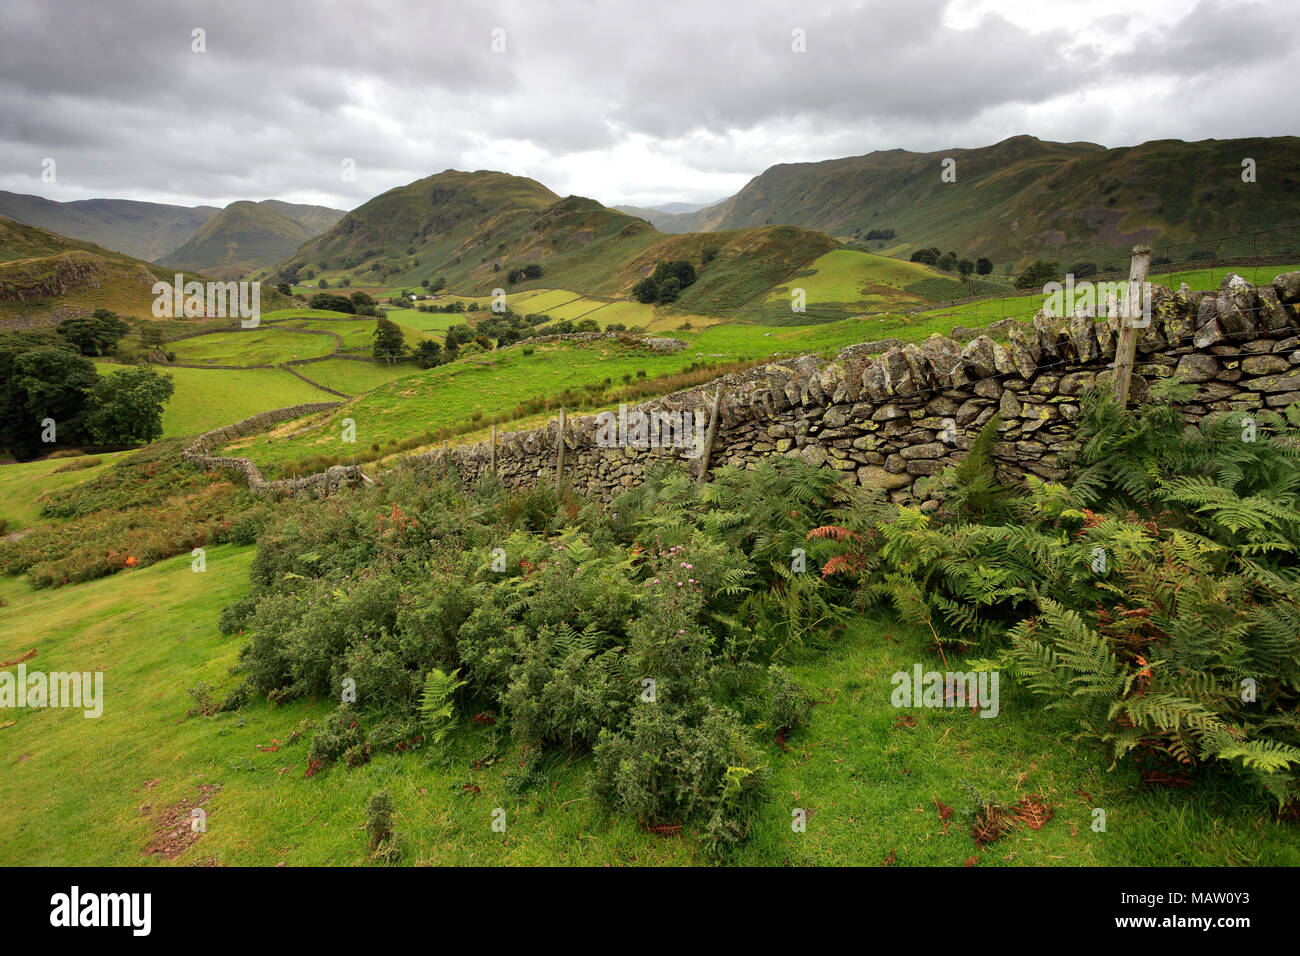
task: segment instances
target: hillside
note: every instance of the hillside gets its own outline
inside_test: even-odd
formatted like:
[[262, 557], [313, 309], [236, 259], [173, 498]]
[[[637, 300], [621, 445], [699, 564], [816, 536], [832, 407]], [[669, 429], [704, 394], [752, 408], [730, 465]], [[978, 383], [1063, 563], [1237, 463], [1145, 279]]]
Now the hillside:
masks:
[[[153, 284], [161, 280], [172, 283], [176, 271], [79, 240], [0, 216], [0, 330], [53, 324], [60, 316], [77, 313], [87, 314], [94, 309], [104, 307], [125, 317], [152, 319]], [[272, 288], [262, 289], [262, 307], [269, 311], [289, 302]], [[186, 273], [186, 280], [198, 278], [191, 273]]]
[[[677, 303], [687, 311], [711, 312], [736, 307], [761, 294], [836, 245], [830, 238], [802, 229], [768, 227], [734, 230], [712, 235], [664, 235], [642, 220], [610, 209], [593, 200], [575, 196], [561, 198], [535, 180], [490, 171], [466, 172], [449, 170], [384, 193], [347, 214], [338, 223], [276, 267], [258, 273], [259, 277], [310, 281], [317, 276], [367, 286], [414, 285], [441, 277], [459, 292], [485, 294], [506, 285], [509, 271], [531, 263], [543, 266], [543, 277], [513, 284], [512, 292], [542, 287], [570, 289], [594, 295], [623, 296], [662, 259], [687, 258], [700, 268], [700, 278]], [[705, 248], [712, 248], [714, 257], [707, 269], [702, 265]]]
[[[282, 210], [294, 208], [281, 202], [275, 206], [247, 201], [240, 201], [231, 204], [203, 225], [181, 245], [157, 260], [168, 267], [187, 269], [222, 279], [236, 279], [253, 270], [278, 261], [288, 256], [318, 233]], [[310, 210], [322, 210], [324, 207], [301, 207]], [[320, 223], [321, 217], [316, 213], [313, 220]]]
[[[822, 162], [774, 165], [734, 196], [704, 210], [675, 216], [656, 212], [655, 226], [664, 231], [706, 231], [772, 224], [796, 225], [863, 242], [871, 230], [895, 230], [894, 238], [873, 241], [872, 250], [902, 256], [931, 245], [961, 256], [989, 256], [1003, 272], [1037, 258], [1095, 261], [1099, 265], [1122, 262], [1126, 249], [1139, 240], [1156, 243], [1156, 252], [1178, 259], [1283, 253], [1295, 250], [1295, 229], [1272, 235], [1248, 235], [1259, 230], [1300, 226], [1300, 137], [1277, 137], [1191, 142], [1164, 140], [1113, 150], [1089, 143], [1054, 143], [1020, 135], [988, 147], [919, 153], [896, 149]], [[1243, 183], [1241, 162], [1246, 156], [1257, 161], [1258, 183]], [[956, 182], [941, 181], [942, 161], [956, 160]]]
[[104, 199], [57, 202], [37, 196], [0, 191], [0, 215], [24, 224], [48, 229], [61, 235], [85, 241], [150, 262], [174, 249], [221, 210], [211, 206], [188, 207], [130, 200]]

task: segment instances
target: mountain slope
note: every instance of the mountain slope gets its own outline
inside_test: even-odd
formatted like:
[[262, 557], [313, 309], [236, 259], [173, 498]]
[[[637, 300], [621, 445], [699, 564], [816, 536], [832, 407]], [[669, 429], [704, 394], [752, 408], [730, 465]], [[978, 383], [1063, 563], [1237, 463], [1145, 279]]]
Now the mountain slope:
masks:
[[[276, 204], [240, 201], [231, 204], [203, 225], [179, 247], [159, 258], [159, 263], [172, 267], [191, 270], [222, 279], [233, 279], [289, 256], [316, 234], [302, 222], [281, 211], [279, 207], [294, 208], [289, 204]], [[313, 214], [314, 221], [321, 221], [320, 214]], [[323, 207], [301, 207], [310, 210]]]
[[[1037, 258], [1121, 263], [1133, 242], [1154, 242], [1156, 254], [1178, 258], [1202, 251], [1220, 257], [1297, 251], [1295, 229], [1270, 236], [1246, 236], [1259, 230], [1300, 225], [1300, 137], [1279, 137], [1193, 142], [1165, 140], [1111, 150], [1091, 143], [1052, 143], [1020, 135], [989, 147], [917, 153], [897, 149], [817, 163], [772, 166], [732, 197], [716, 205], [656, 223], [664, 231], [726, 229], [784, 222], [864, 242], [870, 231], [895, 230], [894, 238], [875, 241], [874, 249], [900, 256], [931, 245], [969, 257], [988, 256], [1001, 265], [1018, 266]], [[1242, 159], [1256, 160], [1259, 182], [1242, 183]], [[943, 160], [956, 160], [956, 182], [942, 181]], [[1241, 236], [1225, 243], [1219, 236]]]
[[176, 247], [220, 211], [212, 206], [188, 207], [130, 200], [98, 199], [58, 202], [37, 196], [0, 191], [0, 214], [21, 223], [47, 229], [64, 236], [91, 242], [136, 258], [152, 261]]
[[335, 224], [346, 214], [345, 210], [316, 205], [291, 203], [278, 200], [269, 199], [261, 201], [259, 205], [268, 208], [301, 224], [313, 236], [321, 234]]
[[[700, 270], [700, 280], [678, 301], [681, 308], [723, 310], [750, 300], [836, 245], [829, 237], [801, 229], [764, 227], [708, 236], [665, 236], [643, 220], [607, 208], [593, 200], [576, 196], [561, 198], [535, 180], [490, 171], [464, 172], [449, 170], [389, 191], [362, 205], [276, 267], [259, 272], [256, 276], [292, 280], [322, 276], [334, 283], [344, 277], [354, 285], [415, 285], [424, 279], [443, 277], [458, 291], [485, 294], [508, 285], [509, 272], [530, 263], [542, 266], [543, 277], [509, 286], [513, 291], [540, 286], [607, 296], [623, 296], [662, 259], [687, 258]], [[714, 258], [706, 268], [703, 262], [706, 247], [712, 247]]]
[[[0, 216], [0, 330], [51, 325], [66, 315], [87, 314], [100, 306], [127, 317], [150, 319], [155, 298], [152, 289], [157, 281], [173, 282], [176, 271], [86, 242]], [[261, 306], [266, 311], [291, 304], [271, 287], [261, 289]], [[199, 278], [190, 272], [184, 275], [186, 281]]]

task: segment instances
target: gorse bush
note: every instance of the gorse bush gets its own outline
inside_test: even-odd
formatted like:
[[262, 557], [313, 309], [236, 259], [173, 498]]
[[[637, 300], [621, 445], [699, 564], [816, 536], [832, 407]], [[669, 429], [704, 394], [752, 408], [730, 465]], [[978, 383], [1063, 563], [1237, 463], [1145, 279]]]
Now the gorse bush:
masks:
[[487, 712], [533, 762], [545, 753], [591, 754], [591, 791], [610, 808], [626, 813], [648, 828], [694, 828], [706, 846], [721, 850], [743, 838], [766, 779], [756, 736], [775, 693], [793, 728], [802, 712], [791, 685], [769, 681], [768, 663], [792, 649], [792, 624], [767, 620], [781, 609], [771, 596], [798, 592], [801, 608], [833, 589], [815, 573], [790, 576], [791, 553], [835, 508], [840, 486], [834, 475], [783, 459], [751, 471], [724, 467], [703, 487], [679, 470], [662, 467], [607, 508], [558, 496], [545, 484], [527, 492], [506, 492], [490, 480], [470, 490], [430, 469], [397, 473], [381, 487], [349, 490], [325, 501], [283, 502], [280, 524], [262, 535], [250, 573], [252, 592], [223, 612], [223, 628], [248, 634], [238, 667], [249, 695], [340, 700], [345, 687], [357, 696], [320, 724], [309, 755], [314, 768], [363, 762], [377, 750], [398, 748], [413, 723], [425, 739], [452, 742], [453, 712]]

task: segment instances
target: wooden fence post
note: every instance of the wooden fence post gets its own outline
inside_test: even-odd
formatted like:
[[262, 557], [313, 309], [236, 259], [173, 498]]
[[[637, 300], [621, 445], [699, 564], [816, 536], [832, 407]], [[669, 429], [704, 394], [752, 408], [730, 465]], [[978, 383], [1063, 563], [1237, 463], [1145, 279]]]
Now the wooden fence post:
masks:
[[1133, 247], [1127, 295], [1120, 319], [1121, 327], [1113, 369], [1114, 399], [1121, 408], [1126, 408], [1135, 358], [1136, 345], [1142, 329], [1134, 324], [1141, 316], [1144, 289], [1151, 258], [1151, 248], [1146, 245], [1137, 245]]
[[563, 496], [563, 476], [565, 453], [565, 437], [566, 417], [565, 408], [560, 408], [556, 470], [555, 482], [557, 495]]
[[697, 479], [699, 483], [707, 482], [709, 464], [715, 435], [721, 400], [722, 390], [720, 385], [714, 394], [703, 452], [701, 456], [700, 465]]

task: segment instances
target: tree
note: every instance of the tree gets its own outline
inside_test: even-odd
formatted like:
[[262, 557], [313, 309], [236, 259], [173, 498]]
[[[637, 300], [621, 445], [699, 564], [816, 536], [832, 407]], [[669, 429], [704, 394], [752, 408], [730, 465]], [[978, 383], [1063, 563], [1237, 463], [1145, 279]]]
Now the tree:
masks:
[[631, 290], [632, 295], [638, 302], [645, 303], [653, 303], [656, 299], [658, 295], [658, 284], [653, 277], [646, 277], [634, 285]]
[[918, 250], [912, 254], [911, 261], [933, 266], [935, 265], [941, 255], [940, 250], [936, 247], [929, 247], [924, 249]]
[[454, 343], [457, 345], [466, 344], [474, 340], [475, 334], [468, 324], [462, 323], [450, 326], [445, 335], [446, 342], [449, 344]]
[[421, 369], [427, 369], [440, 365], [442, 361], [442, 344], [433, 339], [424, 339], [419, 343], [414, 352], [414, 357], [417, 364]]
[[[380, 313], [373, 298], [368, 294], [363, 291], [356, 291], [351, 294], [350, 301], [354, 307], [355, 314], [367, 316], [379, 316]], [[403, 289], [403, 297], [405, 300], [407, 293]]]
[[141, 367], [114, 372], [97, 383], [92, 394], [92, 408], [87, 419], [89, 431], [96, 442], [102, 444], [149, 443], [163, 435], [162, 419], [163, 407], [175, 390], [172, 378], [149, 368]]
[[993, 268], [993, 264], [991, 260], [985, 257], [979, 257], [976, 262], [976, 273], [982, 276], [991, 274]]
[[1029, 289], [1043, 286], [1050, 282], [1055, 281], [1058, 275], [1058, 263], [1041, 260], [1037, 260], [1026, 269], [1016, 280], [1014, 285], [1016, 289]]
[[957, 264], [957, 268], [960, 275], [964, 278], [969, 277], [974, 271], [976, 264], [967, 258], [961, 258]]
[[112, 351], [118, 341], [130, 331], [130, 326], [111, 311], [102, 308], [95, 310], [91, 317], [73, 317], [62, 320], [56, 328], [58, 334], [77, 347], [84, 356], [100, 356]]
[[141, 331], [141, 342], [146, 348], [151, 351], [161, 348], [165, 342], [165, 338], [162, 330], [156, 326], [151, 324], [145, 324]]
[[287, 297], [292, 296], [292, 289], [290, 284], [286, 282], [281, 282], [276, 287], [278, 292]]
[[956, 271], [958, 263], [957, 257], [952, 252], [942, 254], [934, 264], [935, 268], [947, 272], [952, 272]]
[[657, 264], [652, 277], [660, 287], [670, 278], [677, 280], [679, 290], [687, 287], [696, 281], [696, 273], [694, 268], [687, 260], [663, 260]]
[[315, 293], [309, 301], [309, 308], [315, 309], [342, 312], [349, 314], [356, 314], [356, 308], [350, 299], [341, 295], [326, 293]]
[[321, 290], [326, 290], [330, 288], [330, 284], [326, 278], [322, 277], [318, 285]]
[[541, 266], [537, 264], [528, 264], [523, 267], [522, 272], [523, 277], [529, 279], [535, 279], [539, 278], [544, 274]]
[[16, 457], [27, 460], [54, 448], [42, 440], [45, 419], [54, 420], [57, 443], [65, 446], [85, 441], [88, 436], [85, 425], [89, 395], [99, 380], [93, 364], [68, 345], [54, 345], [42, 336], [7, 336], [0, 344], [0, 447], [8, 448]]
[[656, 300], [657, 303], [662, 304], [670, 303], [676, 300], [680, 293], [681, 286], [679, 280], [674, 276], [670, 276], [658, 284], [658, 290]]
[[398, 325], [385, 317], [381, 317], [377, 319], [375, 332], [373, 333], [374, 343], [372, 355], [377, 359], [384, 359], [390, 364], [401, 358], [408, 350], [402, 330]]

